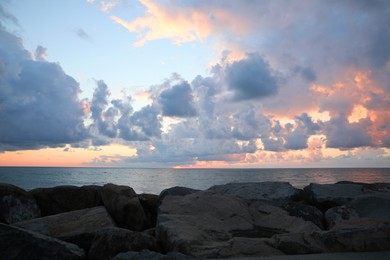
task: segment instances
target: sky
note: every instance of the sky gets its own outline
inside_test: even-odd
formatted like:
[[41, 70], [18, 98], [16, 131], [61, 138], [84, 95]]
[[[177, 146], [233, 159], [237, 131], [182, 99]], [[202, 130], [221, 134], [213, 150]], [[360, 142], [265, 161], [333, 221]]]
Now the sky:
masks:
[[390, 0], [296, 0], [197, 0], [67, 0], [0, 0], [0, 166], [145, 167], [235, 167], [240, 168], [301, 167], [390, 167]]

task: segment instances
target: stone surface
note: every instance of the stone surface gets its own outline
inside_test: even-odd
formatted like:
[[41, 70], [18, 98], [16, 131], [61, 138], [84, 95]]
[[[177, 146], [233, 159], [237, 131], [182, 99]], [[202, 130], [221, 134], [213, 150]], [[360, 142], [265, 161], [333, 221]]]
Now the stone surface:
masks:
[[300, 190], [295, 188], [290, 184], [286, 182], [260, 182], [256, 183], [231, 183], [223, 185], [218, 185], [214, 186], [209, 189], [210, 190], [218, 192], [222, 194], [232, 195], [248, 200], [294, 200], [298, 198], [300, 194]]
[[[264, 238], [286, 232], [299, 232], [319, 230], [319, 228], [314, 224], [295, 217], [289, 216], [287, 212], [281, 209], [259, 201], [249, 204], [245, 201], [237, 197], [224, 195], [210, 190], [208, 191], [198, 192], [184, 196], [167, 196], [160, 205], [156, 233], [158, 239], [162, 244], [166, 251], [177, 251], [197, 257], [216, 257], [215, 252], [226, 247], [226, 243], [234, 238]], [[231, 251], [231, 256], [237, 254]], [[223, 256], [228, 258], [228, 253]], [[210, 252], [210, 247], [213, 248]]]
[[291, 202], [285, 202], [281, 204], [280, 203], [280, 207], [288, 212], [291, 216], [295, 216], [304, 219], [302, 220], [310, 221], [315, 224], [321, 229], [325, 229], [324, 223], [325, 223], [324, 215], [321, 210], [313, 206], [307, 205], [303, 203], [299, 202], [295, 202], [289, 201]]
[[80, 187], [72, 186], [58, 186], [51, 188], [41, 188], [35, 189], [29, 192], [36, 200], [41, 210], [42, 216], [45, 216], [59, 214], [65, 212], [77, 210], [94, 207], [102, 205], [100, 193], [101, 187], [97, 186], [84, 186]]
[[134, 190], [130, 187], [111, 184], [107, 184], [102, 187], [101, 193], [103, 204], [104, 205], [119, 227], [126, 228], [131, 230], [140, 231], [147, 227], [147, 221], [145, 213], [138, 197]]
[[0, 223], [0, 259], [29, 259], [33, 260], [50, 259], [85, 259], [85, 252], [77, 246], [69, 243], [34, 232], [11, 226]]
[[365, 227], [353, 228], [340, 228], [335, 230], [319, 232], [282, 234], [274, 236], [272, 245], [276, 248], [287, 254], [305, 254], [318, 253], [341, 252], [349, 252], [353, 251], [360, 252], [379, 251], [390, 250], [390, 223], [384, 223], [384, 224]]
[[338, 224], [351, 219], [363, 218], [367, 218], [390, 222], [390, 192], [386, 193], [375, 193], [372, 195], [367, 195], [363, 197], [356, 198], [356, 199], [342, 206], [334, 207], [327, 210], [325, 214], [326, 221], [329, 228], [331, 228]]
[[143, 228], [150, 228], [155, 227], [157, 218], [157, 212], [159, 196], [158, 195], [150, 194], [139, 194], [138, 197], [144, 211], [146, 219], [145, 227]]
[[141, 252], [129, 251], [124, 253], [120, 253], [113, 258], [112, 260], [142, 260], [146, 259], [151, 260], [174, 260], [189, 259], [193, 259], [192, 257], [176, 252], [171, 252], [165, 255], [157, 252], [146, 250], [139, 251]]
[[41, 216], [40, 210], [33, 196], [32, 196], [25, 191], [13, 185], [0, 183], [0, 222], [11, 224], [17, 222], [34, 218]]
[[109, 227], [115, 227], [115, 224], [110, 216], [103, 206], [68, 212], [44, 217], [16, 223], [13, 225], [26, 229], [63, 240], [74, 243], [85, 249], [89, 248], [96, 232], [98, 230]]
[[285, 255], [282, 251], [274, 248], [268, 244], [268, 239], [254, 238], [235, 237], [227, 241], [214, 242], [209, 244], [194, 246], [192, 250], [193, 253], [196, 257], [196, 259], [211, 258], [221, 258], [225, 259], [230, 258], [257, 257], [263, 256], [280, 255]]
[[160, 248], [155, 238], [143, 233], [120, 228], [107, 228], [97, 232], [91, 247], [88, 254], [89, 259], [94, 259], [99, 260], [110, 259], [122, 252], [133, 251], [140, 251], [146, 249], [153, 251], [159, 252]]
[[304, 188], [304, 191], [310, 203], [311, 203], [319, 207], [323, 210], [326, 210], [332, 207], [343, 205], [364, 194], [363, 189], [363, 184], [354, 183], [346, 182], [348, 183], [324, 184], [316, 184], [312, 183]]
[[191, 194], [200, 191], [198, 190], [197, 190], [185, 187], [176, 186], [164, 190], [160, 193], [158, 201], [159, 206], [163, 200], [166, 196], [183, 196]]

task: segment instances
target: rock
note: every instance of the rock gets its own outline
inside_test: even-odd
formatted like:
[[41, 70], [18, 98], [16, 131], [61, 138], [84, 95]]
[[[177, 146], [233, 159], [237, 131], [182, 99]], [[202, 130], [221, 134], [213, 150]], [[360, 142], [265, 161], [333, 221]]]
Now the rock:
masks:
[[213, 244], [195, 246], [193, 249], [194, 254], [196, 255], [196, 259], [202, 258], [228, 258], [257, 257], [262, 256], [285, 255], [282, 251], [274, 248], [268, 244], [268, 239], [267, 239], [235, 237], [227, 241], [217, 242], [211, 243]]
[[141, 194], [137, 196], [142, 206], [147, 221], [144, 228], [150, 228], [155, 227], [157, 218], [157, 212], [159, 196], [158, 195], [150, 194]]
[[130, 251], [116, 255], [112, 260], [142, 260], [146, 259], [151, 260], [174, 260], [189, 259], [193, 259], [192, 257], [176, 252], [169, 252], [168, 254], [164, 255], [160, 253], [152, 251], [146, 250], [139, 251], [141, 252]]
[[322, 232], [300, 233], [283, 234], [274, 236], [271, 245], [287, 254], [303, 254], [320, 253], [343, 252], [349, 252], [351, 251], [360, 252], [379, 251], [390, 250], [390, 223], [383, 223], [385, 224], [356, 228], [342, 228], [334, 230]]
[[341, 182], [343, 183], [329, 184], [316, 184], [312, 183], [304, 188], [304, 191], [310, 203], [314, 204], [320, 208], [324, 211], [332, 207], [343, 205], [364, 194], [362, 184], [353, 183], [347, 182], [349, 183]]
[[107, 228], [97, 232], [91, 247], [88, 255], [90, 259], [99, 260], [110, 259], [117, 255], [118, 253], [130, 251], [140, 251], [146, 249], [159, 252], [160, 248], [155, 238], [140, 232], [132, 231], [126, 229], [118, 228]]
[[198, 190], [197, 190], [185, 187], [175, 186], [176, 187], [169, 188], [164, 190], [160, 193], [158, 201], [158, 205], [160, 205], [163, 199], [167, 196], [183, 196], [191, 194], [200, 191]]
[[58, 214], [16, 223], [13, 225], [26, 229], [76, 244], [84, 249], [88, 249], [91, 244], [97, 230], [109, 227], [115, 227], [113, 220], [104, 207], [100, 206], [100, 207], [85, 209]]
[[48, 259], [85, 259], [85, 252], [77, 246], [69, 243], [34, 232], [11, 226], [0, 223], [0, 245], [1, 259], [29, 259], [33, 260]]
[[80, 187], [72, 186], [59, 186], [51, 188], [41, 188], [35, 189], [29, 192], [36, 200], [41, 210], [42, 216], [45, 216], [59, 214], [65, 212], [78, 210], [88, 208], [94, 207], [102, 205], [100, 193], [101, 187], [97, 186], [84, 186]]
[[0, 222], [11, 224], [17, 222], [34, 218], [40, 217], [41, 213], [39, 208], [34, 197], [25, 191], [13, 185], [0, 183]]
[[390, 193], [375, 193], [375, 194], [357, 198], [354, 200], [342, 206], [331, 208], [325, 212], [325, 216], [328, 227], [331, 228], [337, 224], [339, 224], [344, 221], [351, 220], [349, 219], [366, 218], [373, 219], [386, 222], [390, 222]]
[[[197, 192], [186, 196], [167, 196], [160, 205], [156, 233], [157, 237], [166, 251], [177, 251], [186, 254], [195, 256], [197, 258], [218, 257], [215, 252], [227, 247], [229, 241], [234, 238], [264, 238], [286, 232], [299, 232], [319, 230], [314, 224], [295, 217], [289, 216], [287, 212], [281, 209], [259, 201], [249, 204], [245, 201], [237, 197], [225, 195], [208, 190], [208, 191]], [[230, 251], [231, 256], [240, 255], [239, 252]], [[223, 257], [229, 257], [227, 252]]]
[[291, 202], [284, 202], [280, 205], [279, 206], [283, 209], [287, 211], [291, 216], [295, 216], [301, 218], [306, 221], [310, 221], [322, 229], [325, 229], [324, 223], [325, 223], [324, 215], [321, 210], [313, 206], [307, 205], [300, 202], [295, 202], [289, 201]]
[[298, 198], [300, 194], [300, 190], [295, 188], [287, 182], [260, 182], [256, 183], [231, 183], [223, 185], [218, 185], [214, 186], [208, 189], [222, 194], [233, 195], [239, 197], [246, 200], [294, 200]]
[[132, 188], [126, 186], [122, 186], [111, 184], [107, 184], [103, 186], [101, 192], [102, 200], [104, 205], [119, 227], [125, 228], [136, 231], [140, 231], [147, 227], [147, 220], [142, 206], [135, 192]]

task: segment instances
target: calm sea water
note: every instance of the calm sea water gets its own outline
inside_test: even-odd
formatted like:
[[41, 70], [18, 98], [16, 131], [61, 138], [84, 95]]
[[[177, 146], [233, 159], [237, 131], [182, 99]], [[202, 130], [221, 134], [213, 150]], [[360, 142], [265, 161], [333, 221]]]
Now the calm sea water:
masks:
[[247, 182], [280, 181], [290, 182], [295, 187], [301, 188], [313, 182], [322, 184], [333, 183], [340, 181], [350, 181], [370, 183], [377, 182], [390, 182], [390, 168], [376, 168], [322, 169], [141, 169], [119, 168], [56, 168], [24, 167], [0, 167], [0, 182], [13, 184], [27, 190], [29, 190], [40, 187], [50, 187], [62, 185], [74, 185], [78, 186], [87, 185], [103, 185], [107, 183], [112, 183], [130, 186], [138, 193], [149, 193], [158, 194], [164, 189], [175, 186], [183, 186], [196, 189], [206, 189], [214, 185], [232, 182]]

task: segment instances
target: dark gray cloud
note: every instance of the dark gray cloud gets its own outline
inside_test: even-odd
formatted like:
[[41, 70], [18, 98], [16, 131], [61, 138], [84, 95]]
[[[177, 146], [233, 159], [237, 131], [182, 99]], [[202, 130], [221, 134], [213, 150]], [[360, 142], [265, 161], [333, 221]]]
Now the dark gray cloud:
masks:
[[164, 116], [181, 117], [192, 117], [197, 115], [197, 112], [194, 106], [192, 91], [191, 87], [187, 81], [183, 81], [171, 87], [162, 91], [158, 98], [158, 103], [161, 105], [163, 114]]
[[0, 116], [1, 120], [0, 129], [0, 150], [33, 149], [44, 147], [55, 147], [70, 143], [78, 142], [86, 138], [88, 134], [83, 122], [85, 116], [78, 95], [80, 91], [79, 84], [71, 77], [66, 74], [58, 64], [49, 62], [32, 60], [32, 55], [24, 49], [21, 40], [0, 27]]
[[372, 145], [372, 139], [368, 134], [365, 129], [365, 124], [369, 123], [369, 122], [349, 123], [344, 117], [340, 116], [336, 118], [332, 118], [329, 122], [324, 123], [324, 133], [327, 139], [326, 145], [330, 148], [335, 148], [348, 149], [352, 148], [368, 146]]
[[249, 53], [245, 59], [228, 64], [225, 70], [225, 78], [229, 89], [233, 91], [235, 100], [245, 100], [262, 98], [274, 95], [278, 92], [278, 78], [273, 74], [275, 74], [271, 69], [267, 61], [257, 53]]

